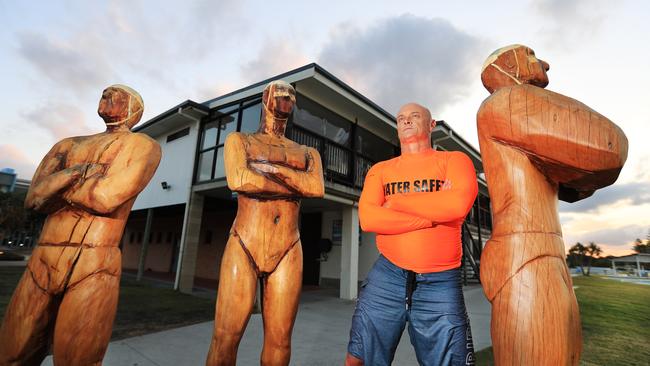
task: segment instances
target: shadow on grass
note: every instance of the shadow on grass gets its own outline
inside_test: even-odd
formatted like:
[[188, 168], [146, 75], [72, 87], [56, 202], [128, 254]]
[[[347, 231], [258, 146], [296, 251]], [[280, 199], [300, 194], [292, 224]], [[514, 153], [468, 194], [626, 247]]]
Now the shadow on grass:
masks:
[[[214, 320], [214, 300], [183, 294], [168, 288], [164, 288], [146, 281], [138, 282], [124, 275], [121, 280], [118, 307], [111, 340], [121, 339], [207, 321]], [[26, 267], [0, 267], [0, 312], [3, 316], [14, 290]]]

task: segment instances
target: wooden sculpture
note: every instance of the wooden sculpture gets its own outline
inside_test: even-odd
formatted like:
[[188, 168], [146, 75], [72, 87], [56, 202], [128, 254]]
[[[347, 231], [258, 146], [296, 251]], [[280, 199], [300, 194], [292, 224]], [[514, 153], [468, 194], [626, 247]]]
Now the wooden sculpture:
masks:
[[225, 166], [228, 185], [231, 190], [238, 193], [238, 209], [224, 253], [221, 266], [213, 337], [206, 365], [235, 365], [237, 349], [254, 305], [257, 278], [262, 286], [262, 312], [264, 327], [264, 342], [261, 358], [262, 365], [285, 365], [289, 364], [291, 335], [296, 315], [302, 278], [302, 250], [299, 235], [298, 222], [301, 197], [324, 197], [324, 187], [320, 155], [315, 149], [300, 145], [284, 137], [286, 124], [295, 103], [295, 92], [292, 86], [282, 81], [275, 81], [265, 87], [262, 98], [263, 108], [259, 131], [253, 134], [233, 133], [228, 136], [225, 143]]
[[113, 85], [104, 90], [97, 111], [108, 127], [105, 132], [93, 135], [68, 138], [57, 143], [44, 158], [36, 171], [25, 202], [26, 207], [48, 214], [41, 235], [6, 311], [0, 331], [0, 365], [39, 365], [44, 358], [53, 338], [53, 360], [55, 365], [100, 365], [110, 338], [117, 305], [121, 265], [121, 254], [118, 247], [129, 213], [138, 193], [145, 187], [157, 168], [161, 155], [159, 145], [146, 135], [129, 131], [141, 118], [144, 106], [141, 97], [133, 89], [120, 85]]
[[482, 103], [477, 116], [480, 147], [492, 203], [493, 231], [481, 257], [481, 278], [486, 296], [492, 303], [491, 332], [496, 365], [578, 365], [582, 346], [579, 313], [570, 275], [565, 260], [565, 250], [558, 213], [558, 199], [573, 202], [590, 196], [595, 190], [614, 183], [627, 157], [627, 140], [621, 129], [594, 110], [574, 99], [543, 89], [548, 83], [548, 63], [538, 59], [530, 48], [520, 45], [513, 45], [495, 51], [485, 62], [481, 76], [484, 85], [492, 95]]

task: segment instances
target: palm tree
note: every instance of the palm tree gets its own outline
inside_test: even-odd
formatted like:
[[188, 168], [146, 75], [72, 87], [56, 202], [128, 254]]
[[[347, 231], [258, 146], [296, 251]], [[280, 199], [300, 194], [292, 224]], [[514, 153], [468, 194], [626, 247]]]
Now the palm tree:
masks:
[[588, 276], [589, 276], [593, 258], [595, 257], [599, 257], [602, 253], [602, 249], [596, 244], [594, 242], [590, 242], [588, 246], [584, 249], [589, 256], [588, 265], [588, 270], [586, 274]]
[[579, 259], [578, 264], [580, 268], [583, 275], [585, 274], [583, 266], [584, 260], [584, 256], [586, 252], [586, 247], [579, 242], [576, 243], [576, 244], [572, 246], [569, 250], [569, 254], [576, 255]]

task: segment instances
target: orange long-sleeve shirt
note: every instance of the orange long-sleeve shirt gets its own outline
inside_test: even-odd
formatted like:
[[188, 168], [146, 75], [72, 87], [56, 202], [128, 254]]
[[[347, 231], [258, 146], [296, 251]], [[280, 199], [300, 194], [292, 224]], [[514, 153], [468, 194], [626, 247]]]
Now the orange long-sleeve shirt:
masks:
[[461, 152], [444, 152], [432, 150], [416, 154], [408, 154], [375, 164], [367, 173], [359, 203], [359, 216], [362, 230], [375, 233], [378, 250], [392, 262], [401, 267], [420, 273], [437, 272], [459, 267], [462, 259], [461, 226], [478, 193], [476, 174], [472, 163], [468, 156]]

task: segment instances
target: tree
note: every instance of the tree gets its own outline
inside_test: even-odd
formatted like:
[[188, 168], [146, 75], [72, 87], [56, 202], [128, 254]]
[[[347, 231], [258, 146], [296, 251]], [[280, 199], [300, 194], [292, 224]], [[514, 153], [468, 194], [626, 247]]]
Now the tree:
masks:
[[637, 253], [645, 253], [650, 254], [650, 232], [649, 232], [645, 240], [640, 240], [642, 239], [637, 238], [633, 247], [633, 250]]
[[590, 242], [588, 246], [585, 247], [586, 255], [587, 253], [589, 257], [588, 260], [588, 269], [586, 273], [587, 277], [588, 275], [589, 277], [592, 264], [592, 261], [594, 257], [598, 257], [602, 254], [602, 250], [598, 245], [593, 242]]
[[578, 257], [578, 265], [580, 268], [582, 273], [585, 274], [583, 266], [584, 262], [584, 258], [586, 251], [586, 247], [578, 241], [576, 244], [572, 246], [569, 250], [569, 254]]

